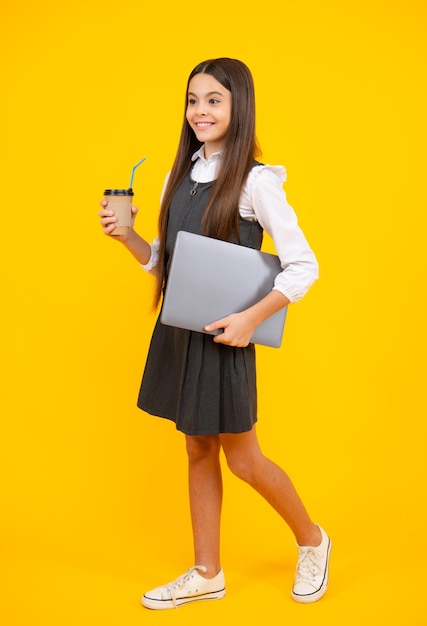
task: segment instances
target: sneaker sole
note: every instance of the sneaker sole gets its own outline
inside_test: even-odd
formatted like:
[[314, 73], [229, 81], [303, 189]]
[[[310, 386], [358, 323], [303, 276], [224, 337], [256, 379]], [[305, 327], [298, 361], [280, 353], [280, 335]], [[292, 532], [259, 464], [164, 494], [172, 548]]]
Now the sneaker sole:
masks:
[[324, 596], [327, 590], [328, 585], [329, 569], [329, 563], [332, 545], [331, 541], [329, 538], [326, 569], [324, 579], [320, 589], [315, 592], [311, 594], [305, 595], [301, 595], [295, 594], [292, 590], [291, 596], [293, 600], [300, 603], [307, 604], [316, 602]]
[[197, 601], [222, 599], [226, 594], [225, 589], [196, 596], [181, 598], [177, 598], [175, 604], [174, 604], [172, 600], [159, 600], [148, 597], [144, 595], [141, 600], [142, 604], [145, 608], [156, 610], [161, 610], [174, 608]]

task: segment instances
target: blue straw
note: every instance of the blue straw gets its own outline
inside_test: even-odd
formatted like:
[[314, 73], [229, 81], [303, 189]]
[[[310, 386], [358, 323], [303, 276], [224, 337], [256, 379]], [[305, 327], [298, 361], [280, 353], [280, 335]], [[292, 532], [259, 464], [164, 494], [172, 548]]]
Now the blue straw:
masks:
[[129, 188], [132, 189], [133, 181], [134, 177], [135, 169], [147, 159], [145, 157], [140, 161], [132, 168], [132, 172], [130, 182]]

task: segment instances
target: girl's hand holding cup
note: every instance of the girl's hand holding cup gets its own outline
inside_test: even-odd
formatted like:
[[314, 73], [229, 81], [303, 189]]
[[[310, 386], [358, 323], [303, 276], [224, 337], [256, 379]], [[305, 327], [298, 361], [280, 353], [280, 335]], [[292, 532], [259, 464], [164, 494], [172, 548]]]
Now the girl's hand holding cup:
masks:
[[114, 203], [111, 203], [114, 207], [110, 208], [109, 203], [106, 199], [99, 201], [102, 208], [98, 213], [103, 231], [106, 236], [110, 236], [119, 241], [124, 242], [133, 228], [138, 209], [136, 206], [129, 206], [129, 214], [126, 220], [126, 224], [124, 224], [124, 220], [117, 215], [115, 211]]

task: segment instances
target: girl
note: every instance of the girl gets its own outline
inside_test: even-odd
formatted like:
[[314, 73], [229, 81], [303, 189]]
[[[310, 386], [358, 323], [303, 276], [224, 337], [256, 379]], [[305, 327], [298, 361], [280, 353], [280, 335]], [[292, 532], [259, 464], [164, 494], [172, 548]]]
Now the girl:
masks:
[[[202, 62], [191, 73], [187, 82], [185, 114], [176, 158], [163, 190], [159, 221], [159, 237], [150, 245], [132, 227], [127, 236], [117, 237], [144, 268], [156, 276], [155, 303], [159, 304], [167, 278], [176, 235], [180, 229], [260, 249], [264, 229], [272, 236], [283, 270], [277, 277], [272, 291], [254, 306], [208, 325], [205, 330], [224, 329], [216, 336], [173, 328], [156, 322], [138, 399], [138, 407], [149, 413], [174, 421], [177, 429], [184, 433], [189, 467], [189, 495], [194, 544], [195, 565], [174, 581], [145, 593], [141, 604], [152, 609], [166, 609], [197, 600], [222, 598], [225, 594], [225, 583], [220, 561], [220, 521], [222, 497], [222, 480], [219, 454], [221, 447], [231, 471], [258, 491], [282, 517], [295, 535], [299, 553], [292, 596], [297, 602], [310, 603], [322, 597], [326, 591], [331, 543], [326, 533], [311, 520], [288, 476], [261, 452], [256, 433], [257, 406], [254, 344], [249, 343], [255, 327], [283, 307], [300, 299], [318, 277], [317, 261], [297, 223], [295, 213], [288, 203], [282, 187], [286, 177], [284, 167], [263, 165], [254, 160], [258, 152], [255, 130], [255, 102], [252, 76], [246, 65], [236, 59], [220, 58]], [[103, 200], [99, 214], [104, 233], [109, 236], [114, 229], [116, 217]], [[133, 222], [138, 208], [132, 207]]]

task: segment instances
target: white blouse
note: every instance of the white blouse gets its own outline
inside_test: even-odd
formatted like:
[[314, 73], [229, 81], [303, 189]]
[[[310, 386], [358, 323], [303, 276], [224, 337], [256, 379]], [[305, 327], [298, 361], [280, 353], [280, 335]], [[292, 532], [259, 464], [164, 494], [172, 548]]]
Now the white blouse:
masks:
[[[292, 303], [302, 298], [318, 277], [318, 264], [315, 256], [298, 224], [296, 214], [287, 201], [283, 186], [286, 179], [286, 169], [282, 166], [260, 165], [252, 168], [249, 174], [240, 198], [239, 211], [242, 218], [257, 221], [272, 238], [283, 269], [277, 276], [273, 287], [287, 297]], [[191, 158], [195, 162], [191, 174], [193, 180], [201, 183], [216, 180], [221, 153], [214, 153], [206, 160], [203, 145]], [[159, 241], [157, 237], [151, 245], [151, 257], [148, 264], [141, 266], [148, 272], [157, 265], [159, 250]], [[168, 180], [169, 173], [165, 180], [162, 197]]]

